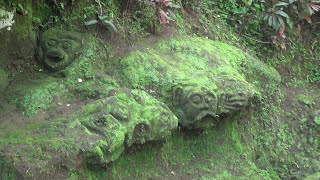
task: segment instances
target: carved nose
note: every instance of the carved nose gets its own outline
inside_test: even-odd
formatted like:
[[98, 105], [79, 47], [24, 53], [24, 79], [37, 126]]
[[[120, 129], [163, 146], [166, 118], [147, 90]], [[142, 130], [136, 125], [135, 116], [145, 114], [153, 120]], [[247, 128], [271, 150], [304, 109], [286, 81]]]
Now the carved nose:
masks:
[[204, 100], [206, 104], [206, 105], [211, 106], [213, 106], [215, 101], [215, 99], [214, 94], [213, 96], [210, 92], [209, 94], [206, 94], [204, 98]]
[[211, 104], [212, 99], [207, 97], [204, 98], [206, 99], [204, 99], [206, 104], [209, 105]]
[[208, 99], [204, 99], [202, 103], [203, 107], [202, 109], [206, 109], [206, 110], [210, 108], [211, 106], [211, 104], [209, 100]]

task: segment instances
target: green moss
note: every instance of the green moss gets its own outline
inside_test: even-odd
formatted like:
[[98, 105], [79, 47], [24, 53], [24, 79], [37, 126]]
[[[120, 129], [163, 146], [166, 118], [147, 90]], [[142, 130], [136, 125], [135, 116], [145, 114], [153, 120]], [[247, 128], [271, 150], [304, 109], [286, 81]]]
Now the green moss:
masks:
[[311, 175], [303, 179], [306, 180], [315, 180], [320, 179], [320, 173], [316, 173], [316, 174]]
[[84, 47], [80, 50], [83, 52], [78, 52], [81, 54], [79, 58], [75, 60], [72, 64], [68, 66], [65, 70], [61, 71], [62, 74], [68, 78], [65, 79], [65, 83], [72, 87], [70, 88], [77, 89], [78, 87], [79, 86], [84, 86], [80, 84], [79, 85], [78, 79], [82, 79], [85, 83], [88, 80], [92, 79], [96, 79], [97, 74], [103, 74], [106, 55], [103, 48], [101, 48], [100, 43], [91, 36], [90, 36], [84, 39]]
[[33, 5], [33, 4], [32, 0], [26, 0], [20, 1], [14, 0], [10, 0], [9, 3], [16, 11], [22, 13], [20, 14], [25, 14], [24, 16], [22, 15], [16, 15], [15, 18], [15, 24], [12, 29], [13, 29], [13, 31], [17, 36], [19, 40], [22, 40], [30, 37], [30, 35], [33, 35], [32, 27]]
[[60, 83], [53, 78], [46, 78], [48, 79], [36, 80], [31, 83], [32, 84], [27, 85], [21, 84], [10, 88], [10, 91], [8, 92], [8, 96], [11, 102], [15, 104], [22, 110], [24, 115], [31, 117], [37, 114], [42, 110], [49, 110], [52, 106], [55, 98], [61, 96], [66, 95], [67, 91], [64, 85]]
[[74, 172], [71, 172], [70, 179], [71, 180], [76, 180], [80, 179], [80, 175], [79, 177], [78, 173]]
[[228, 178], [233, 179], [237, 177], [239, 179], [279, 179], [274, 171], [267, 171], [257, 168], [246, 148], [242, 148], [243, 145], [237, 132], [238, 126], [236, 122], [233, 122], [229, 119], [218, 127], [204, 132], [199, 135], [187, 136], [178, 132], [168, 139], [164, 145], [156, 144], [144, 146], [143, 148], [138, 148], [133, 153], [124, 155], [117, 161], [113, 163], [111, 169], [107, 170], [113, 179], [127, 179], [133, 177], [139, 179], [157, 178], [172, 179], [179, 179], [184, 178], [191, 179], [224, 179]]
[[[23, 130], [17, 131], [10, 131], [6, 129], [2, 129], [0, 135], [0, 148], [1, 162], [6, 161], [8, 166], [12, 170], [7, 172], [12, 172], [12, 176], [20, 179], [22, 176], [26, 178], [34, 178], [38, 179], [41, 173], [45, 174], [50, 172], [50, 168], [51, 169], [55, 170], [52, 165], [52, 161], [55, 155], [55, 154], [51, 152], [61, 151], [61, 157], [67, 157], [71, 154], [77, 152], [73, 149], [74, 143], [70, 137], [66, 137], [62, 138], [58, 137], [63, 130], [58, 128], [58, 124], [63, 122], [59, 121], [55, 121], [55, 122], [47, 124], [41, 123], [35, 123], [37, 124], [30, 123], [30, 125]], [[0, 170], [0, 175], [6, 175], [6, 166]], [[30, 168], [30, 172], [25, 175], [25, 171], [20, 171], [26, 167]], [[74, 163], [74, 161], [69, 161], [63, 163], [70, 165]], [[37, 127], [35, 130], [33, 126]]]
[[[147, 50], [143, 52], [137, 51], [132, 52], [128, 57], [121, 61], [122, 70], [118, 74], [126, 80], [125, 85], [145, 89], [151, 85], [160, 87], [160, 93], [166, 96], [164, 92], [169, 92], [173, 85], [179, 83], [183, 79], [189, 79], [186, 83], [209, 87], [216, 92], [220, 91], [218, 77], [233, 80], [245, 84], [237, 89], [241, 88], [256, 89], [246, 81], [253, 83], [258, 81], [263, 84], [273, 84], [277, 85], [281, 80], [280, 76], [274, 69], [270, 69], [261, 62], [233, 47], [223, 43], [211, 41], [203, 38], [182, 38], [161, 42], [153, 49]], [[140, 67], [138, 64], [142, 64]], [[195, 71], [199, 71], [199, 74]]]
[[320, 110], [316, 111], [313, 113], [314, 118], [314, 122], [318, 127], [319, 130], [320, 128]]
[[[10, 166], [10, 162], [9, 164], [8, 160], [6, 160], [2, 158], [1, 158], [0, 163], [0, 178], [3, 179], [10, 180], [14, 180], [16, 179], [15, 176], [13, 169]], [[0, 152], [0, 157], [1, 157], [1, 153]]]
[[102, 163], [105, 161], [104, 157], [104, 153], [103, 152], [99, 146], [97, 146], [93, 152], [93, 153], [97, 154], [99, 158], [99, 162], [103, 162]]
[[297, 97], [297, 101], [301, 103], [310, 107], [313, 107], [315, 104], [314, 99], [310, 96], [302, 94], [301, 94]]

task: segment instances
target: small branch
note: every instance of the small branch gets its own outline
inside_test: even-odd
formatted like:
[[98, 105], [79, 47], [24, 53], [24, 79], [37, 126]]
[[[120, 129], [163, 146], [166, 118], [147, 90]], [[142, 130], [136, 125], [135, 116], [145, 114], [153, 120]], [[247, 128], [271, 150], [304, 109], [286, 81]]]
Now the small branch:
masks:
[[98, 15], [102, 16], [103, 12], [102, 10], [102, 6], [100, 0], [95, 1], [98, 3], [100, 10], [100, 14]]
[[319, 22], [317, 22], [310, 24], [307, 26], [305, 26], [306, 28], [312, 26], [316, 24], [320, 24], [320, 20]]

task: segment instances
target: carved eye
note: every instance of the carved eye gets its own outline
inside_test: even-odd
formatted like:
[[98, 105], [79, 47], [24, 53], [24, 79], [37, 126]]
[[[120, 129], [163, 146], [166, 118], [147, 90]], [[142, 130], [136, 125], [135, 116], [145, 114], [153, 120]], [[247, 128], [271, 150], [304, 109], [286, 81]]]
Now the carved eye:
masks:
[[196, 104], [200, 104], [201, 102], [202, 97], [200, 95], [196, 94], [194, 95], [190, 98], [190, 99], [192, 103]]
[[63, 50], [64, 49], [68, 49], [71, 48], [71, 44], [67, 42], [64, 42], [62, 45]]
[[48, 46], [54, 46], [56, 43], [56, 41], [52, 39], [49, 39], [47, 43]]

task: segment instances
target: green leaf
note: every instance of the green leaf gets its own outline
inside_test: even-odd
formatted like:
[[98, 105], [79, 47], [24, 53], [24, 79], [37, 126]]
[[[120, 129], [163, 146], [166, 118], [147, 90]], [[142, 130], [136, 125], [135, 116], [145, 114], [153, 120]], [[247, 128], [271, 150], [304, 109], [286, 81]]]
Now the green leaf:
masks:
[[251, 6], [252, 2], [254, 1], [252, 0], [243, 0], [244, 4], [248, 7]]
[[60, 2], [61, 9], [64, 10], [64, 6], [65, 7], [63, 2]]
[[288, 14], [281, 10], [279, 10], [275, 13], [282, 16], [286, 18], [289, 18]]
[[171, 8], [180, 8], [180, 6], [176, 4], [169, 4], [168, 6]]
[[283, 2], [279, 2], [275, 4], [275, 8], [277, 6], [286, 6], [290, 3]]
[[315, 124], [320, 125], [320, 117], [315, 117], [314, 122]]
[[176, 20], [177, 18], [173, 11], [172, 11], [169, 9], [167, 9], [168, 12], [173, 19]]
[[25, 9], [23, 7], [22, 4], [18, 3], [18, 9], [19, 7], [21, 11]]
[[277, 21], [277, 16], [273, 15], [275, 16], [273, 16], [272, 27], [277, 30], [279, 26], [278, 19]]
[[309, 7], [307, 8], [310, 16], [313, 15], [314, 11]]
[[111, 21], [105, 20], [104, 21], [104, 22], [111, 26], [113, 29], [113, 30], [117, 32], [117, 28], [115, 26]]
[[87, 26], [98, 23], [98, 21], [96, 20], [91, 20], [86, 22], [85, 23], [86, 27]]
[[272, 26], [273, 17], [274, 16], [270, 15], [268, 21], [268, 25], [271, 26]]
[[279, 19], [280, 26], [284, 26], [285, 24], [283, 18], [280, 16], [278, 16], [278, 21]]
[[97, 17], [101, 20], [103, 20], [109, 16], [103, 15], [105, 16], [99, 16]]
[[286, 19], [287, 23], [292, 30], [293, 27], [293, 21], [292, 23], [291, 19], [287, 19], [289, 18]]
[[298, 0], [289, 0], [290, 5], [291, 4], [297, 1]]
[[252, 0], [242, 0], [243, 3], [248, 7], [250, 7], [252, 3]]
[[266, 13], [264, 17], [264, 21], [266, 21], [268, 19], [269, 15], [269, 14]]

